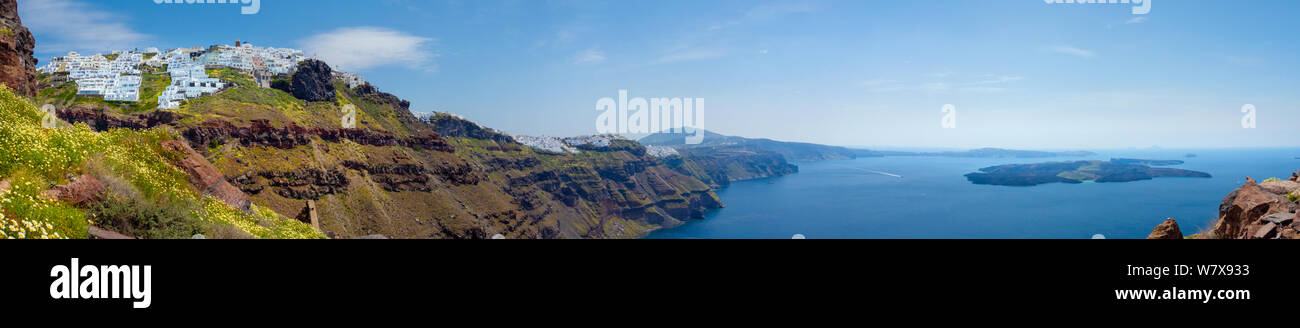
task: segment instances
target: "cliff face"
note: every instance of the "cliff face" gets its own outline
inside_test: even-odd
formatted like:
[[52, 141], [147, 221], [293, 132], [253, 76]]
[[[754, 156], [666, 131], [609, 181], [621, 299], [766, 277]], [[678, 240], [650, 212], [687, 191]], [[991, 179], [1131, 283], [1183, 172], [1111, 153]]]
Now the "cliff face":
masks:
[[730, 182], [781, 176], [797, 173], [798, 167], [788, 163], [783, 155], [773, 152], [759, 151], [748, 147], [738, 146], [718, 146], [703, 148], [686, 148], [678, 150], [679, 156], [672, 156], [664, 160], [666, 165], [681, 173], [694, 177], [716, 188], [727, 187]]
[[[1259, 183], [1249, 177], [1246, 184], [1226, 196], [1221, 203], [1219, 211], [1219, 218], [1210, 231], [1196, 237], [1218, 239], [1300, 239], [1300, 216], [1296, 210], [1300, 207], [1295, 198], [1300, 195], [1300, 181], [1297, 181], [1298, 172], [1290, 180]], [[1164, 224], [1158, 226], [1152, 234], [1151, 238], [1168, 235], [1171, 219]], [[1177, 230], [1177, 224], [1172, 222], [1173, 230]]]
[[[581, 154], [542, 154], [515, 142], [512, 138], [450, 115], [425, 122], [413, 116], [406, 101], [368, 86], [350, 89], [335, 81], [333, 87], [339, 90], [337, 102], [302, 101], [285, 92], [240, 82], [236, 88], [196, 99], [174, 111], [125, 114], [109, 109], [60, 108], [59, 118], [100, 128], [157, 129], [173, 130], [212, 163], [229, 184], [248, 196], [252, 203], [292, 218], [310, 201], [314, 206], [320, 229], [336, 239], [380, 235], [397, 238], [489, 238], [498, 233], [508, 238], [633, 238], [704, 216], [705, 211], [723, 206], [708, 184], [672, 169], [648, 154], [643, 145], [628, 141], [584, 148]], [[357, 108], [357, 129], [341, 129], [340, 103], [354, 104]]]
[[23, 26], [17, 12], [17, 0], [0, 0], [0, 82], [7, 86], [18, 94], [34, 97], [38, 89], [36, 68], [37, 60], [33, 55], [35, 40], [29, 30]]

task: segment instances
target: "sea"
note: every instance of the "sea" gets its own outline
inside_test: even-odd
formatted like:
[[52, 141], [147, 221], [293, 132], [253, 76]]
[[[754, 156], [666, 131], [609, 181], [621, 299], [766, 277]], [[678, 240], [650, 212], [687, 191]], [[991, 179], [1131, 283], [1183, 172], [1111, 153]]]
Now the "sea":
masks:
[[[1287, 179], [1300, 168], [1300, 148], [1271, 149], [1137, 149], [1098, 151], [1096, 156], [1043, 158], [890, 157], [799, 163], [799, 173], [787, 176], [735, 182], [717, 192], [727, 207], [709, 212], [704, 217], [674, 228], [657, 230], [646, 238], [665, 239], [699, 238], [776, 239], [804, 238], [861, 239], [1123, 239], [1144, 238], [1166, 218], [1176, 218], [1185, 236], [1208, 229], [1217, 218], [1219, 205], [1227, 194], [1244, 184], [1247, 176], [1262, 181], [1271, 177]], [[1213, 178], [1158, 178], [1153, 180], [1118, 183], [1050, 184], [1027, 187], [974, 185], [963, 176], [987, 166], [1087, 159], [1106, 160], [1113, 158], [1164, 159], [1184, 160], [1185, 164], [1169, 167], [1208, 172]]]

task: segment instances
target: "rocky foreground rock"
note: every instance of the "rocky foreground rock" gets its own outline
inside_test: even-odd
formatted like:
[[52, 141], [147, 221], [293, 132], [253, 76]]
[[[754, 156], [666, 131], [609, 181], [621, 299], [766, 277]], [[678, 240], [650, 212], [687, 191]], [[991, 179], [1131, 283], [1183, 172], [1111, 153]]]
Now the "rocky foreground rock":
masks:
[[[1294, 198], [1300, 191], [1300, 186], [1297, 181], [1298, 171], [1290, 180], [1260, 183], [1249, 177], [1243, 186], [1227, 195], [1221, 203], [1218, 219], [1211, 230], [1196, 237], [1207, 239], [1300, 239], [1300, 216], [1296, 213], [1300, 206]], [[1171, 227], [1176, 230], [1178, 225], [1171, 218], [1154, 229], [1148, 239], [1165, 239], [1172, 234]]]
[[27, 28], [23, 26], [18, 14], [16, 0], [0, 0], [0, 82], [12, 89], [15, 93], [28, 96], [35, 96], [38, 89], [37, 74], [35, 68], [38, 60], [33, 56], [35, 43], [34, 37]]
[[1164, 222], [1157, 226], [1147, 238], [1148, 239], [1184, 239], [1183, 235], [1176, 221], [1172, 218], [1168, 218]]

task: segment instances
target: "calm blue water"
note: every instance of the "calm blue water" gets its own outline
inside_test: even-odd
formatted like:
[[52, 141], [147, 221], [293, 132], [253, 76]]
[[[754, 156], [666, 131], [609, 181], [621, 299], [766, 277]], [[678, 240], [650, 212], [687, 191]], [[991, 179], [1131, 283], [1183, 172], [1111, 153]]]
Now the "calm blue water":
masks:
[[[1142, 238], [1167, 217], [1176, 218], [1186, 235], [1207, 227], [1216, 219], [1219, 202], [1251, 176], [1261, 180], [1271, 177], [1287, 178], [1300, 167], [1300, 148], [1289, 149], [1191, 150], [1130, 150], [1108, 151], [1086, 159], [1109, 159], [1113, 157], [1184, 160], [1188, 163], [1173, 167], [1209, 172], [1214, 179], [1169, 178], [1123, 183], [1050, 184], [1031, 187], [984, 186], [968, 183], [963, 175], [991, 165], [1077, 159], [1000, 159], [924, 157], [894, 157], [803, 163], [798, 174], [784, 177], [738, 182], [717, 192], [728, 207], [709, 213], [704, 220], [696, 220], [676, 228], [657, 231], [648, 238], [788, 238], [797, 233], [811, 239], [820, 238], [1089, 238], [1096, 233], [1111, 238]], [[903, 176], [899, 178], [868, 172], [880, 171]], [[1187, 153], [1197, 153], [1197, 158], [1183, 158]]]

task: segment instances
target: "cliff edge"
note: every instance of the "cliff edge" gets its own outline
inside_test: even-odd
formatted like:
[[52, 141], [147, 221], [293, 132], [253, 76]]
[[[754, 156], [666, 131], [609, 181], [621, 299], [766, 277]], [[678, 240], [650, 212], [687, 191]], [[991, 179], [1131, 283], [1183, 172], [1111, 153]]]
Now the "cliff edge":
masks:
[[35, 41], [33, 36], [27, 28], [23, 26], [18, 14], [16, 0], [0, 0], [0, 82], [12, 89], [17, 94], [34, 97], [38, 89], [36, 67], [37, 59], [33, 56]]
[[[1221, 202], [1218, 219], [1210, 230], [1192, 237], [1196, 239], [1300, 239], [1300, 216], [1296, 213], [1300, 205], [1296, 202], [1300, 195], [1300, 171], [1287, 180], [1277, 180], [1260, 183], [1249, 177], [1244, 185], [1230, 193]], [[1165, 237], [1171, 235], [1170, 227], [1176, 232], [1177, 224], [1172, 219], [1168, 219], [1154, 230], [1149, 239], [1168, 239], [1156, 237]]]

